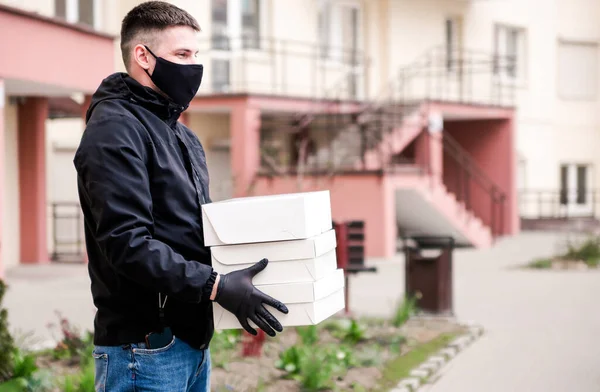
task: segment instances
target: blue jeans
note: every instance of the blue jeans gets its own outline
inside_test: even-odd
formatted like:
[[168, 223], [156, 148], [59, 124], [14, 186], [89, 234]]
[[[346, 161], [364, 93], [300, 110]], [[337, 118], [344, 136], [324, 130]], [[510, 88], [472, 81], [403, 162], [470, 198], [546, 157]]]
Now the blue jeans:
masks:
[[134, 344], [127, 346], [96, 346], [93, 353], [95, 364], [95, 392], [210, 392], [210, 385], [211, 365], [209, 349], [203, 350], [195, 349], [176, 337], [167, 346], [157, 349], [146, 349], [144, 343]]

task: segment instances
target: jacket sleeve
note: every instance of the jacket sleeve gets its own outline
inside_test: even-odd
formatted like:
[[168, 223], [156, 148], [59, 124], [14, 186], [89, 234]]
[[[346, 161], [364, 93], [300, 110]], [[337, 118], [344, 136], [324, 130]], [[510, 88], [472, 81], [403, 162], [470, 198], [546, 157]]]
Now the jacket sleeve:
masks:
[[92, 227], [98, 244], [106, 259], [116, 271], [141, 285], [176, 297], [183, 301], [195, 303], [208, 299], [216, 276], [211, 267], [192, 260], [187, 260], [166, 244], [153, 238], [153, 228], [152, 201], [147, 163], [150, 158], [150, 141], [145, 129], [133, 119], [124, 116], [96, 121], [88, 124], [74, 159], [81, 196], [88, 206], [93, 220]]

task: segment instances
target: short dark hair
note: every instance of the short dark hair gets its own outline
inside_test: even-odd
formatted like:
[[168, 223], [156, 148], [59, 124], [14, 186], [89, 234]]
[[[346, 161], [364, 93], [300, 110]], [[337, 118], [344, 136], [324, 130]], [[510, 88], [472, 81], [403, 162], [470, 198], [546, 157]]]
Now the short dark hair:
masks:
[[178, 26], [186, 26], [190, 27], [196, 31], [202, 31], [196, 19], [186, 11], [176, 6], [164, 1], [148, 1], [138, 5], [129, 11], [122, 21], [120, 37], [122, 41], [120, 45], [123, 59], [126, 69], [129, 70], [132, 46], [140, 42], [149, 46], [154, 44], [155, 34], [169, 27]]

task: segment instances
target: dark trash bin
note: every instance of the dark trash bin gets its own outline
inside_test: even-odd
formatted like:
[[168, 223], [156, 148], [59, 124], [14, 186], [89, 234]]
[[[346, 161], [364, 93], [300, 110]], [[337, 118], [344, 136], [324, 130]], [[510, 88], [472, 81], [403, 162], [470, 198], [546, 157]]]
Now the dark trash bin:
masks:
[[[426, 312], [441, 315], [453, 315], [453, 296], [452, 257], [455, 244], [453, 237], [411, 237], [405, 241], [405, 292], [409, 297], [413, 297], [420, 293], [416, 302], [419, 309]], [[423, 250], [433, 250], [438, 255], [432, 256], [423, 256]]]

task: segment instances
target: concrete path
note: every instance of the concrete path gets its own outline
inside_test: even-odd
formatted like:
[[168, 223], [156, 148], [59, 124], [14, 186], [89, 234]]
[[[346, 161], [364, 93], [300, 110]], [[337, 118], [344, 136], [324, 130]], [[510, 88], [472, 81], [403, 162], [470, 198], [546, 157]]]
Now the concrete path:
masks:
[[[433, 385], [424, 387], [425, 392], [493, 392], [497, 391], [534, 392], [600, 392], [600, 273], [571, 271], [566, 272], [518, 270], [514, 267], [535, 257], [548, 256], [560, 251], [565, 239], [565, 234], [542, 234], [526, 233], [502, 241], [493, 248], [486, 250], [461, 250], [455, 252], [455, 309], [458, 320], [477, 322], [486, 328], [486, 334], [473, 345], [463, 352], [444, 369], [442, 378]], [[46, 324], [58, 321], [54, 312], [59, 309], [67, 318], [85, 329], [92, 328], [94, 311], [89, 290], [89, 281], [86, 268], [82, 266], [51, 265], [43, 267], [20, 267], [8, 272], [9, 291], [6, 299], [12, 330], [33, 331], [42, 341], [53, 338]], [[350, 308], [357, 313], [376, 316], [389, 316], [403, 292], [404, 272], [403, 257], [399, 256], [392, 260], [373, 260], [372, 264], [378, 266], [378, 272], [351, 278]]]
[[425, 386], [420, 392], [572, 392], [595, 392], [600, 390], [600, 273], [583, 271], [531, 271], [517, 270], [512, 267], [534, 257], [551, 254], [554, 247], [565, 239], [562, 235], [553, 236], [528, 234], [502, 242], [492, 251], [462, 252], [457, 255], [455, 270], [455, 308], [458, 319], [475, 321], [486, 329], [485, 335], [462, 353], [444, 369], [440, 379], [432, 385]]

